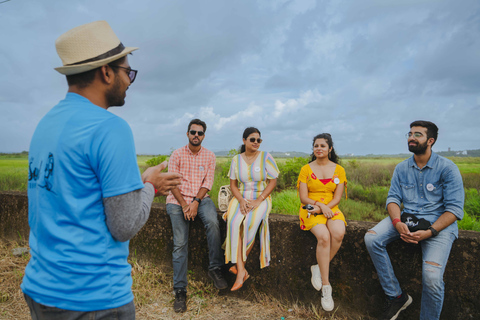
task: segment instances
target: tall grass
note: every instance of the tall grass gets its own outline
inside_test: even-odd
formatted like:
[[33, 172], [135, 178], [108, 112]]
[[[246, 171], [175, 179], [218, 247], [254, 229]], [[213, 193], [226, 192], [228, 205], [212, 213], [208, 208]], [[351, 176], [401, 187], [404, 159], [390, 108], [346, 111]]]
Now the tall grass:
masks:
[[301, 205], [299, 197], [297, 195], [297, 191], [292, 189], [287, 189], [289, 190], [284, 190], [280, 192], [274, 192], [272, 195], [272, 212], [275, 213], [291, 215], [298, 215], [300, 206]]
[[28, 175], [28, 168], [23, 168], [13, 167], [11, 168], [0, 168], [0, 191], [27, 191]]

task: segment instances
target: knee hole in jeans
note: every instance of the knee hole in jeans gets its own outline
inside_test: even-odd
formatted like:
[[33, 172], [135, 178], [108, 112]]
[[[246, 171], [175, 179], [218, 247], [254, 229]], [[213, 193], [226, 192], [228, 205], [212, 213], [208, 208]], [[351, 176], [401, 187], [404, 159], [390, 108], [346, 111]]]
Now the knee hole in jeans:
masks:
[[369, 234], [376, 234], [376, 232], [372, 230], [370, 230], [366, 233]]
[[442, 267], [440, 265], [434, 262], [429, 261], [425, 261], [425, 263], [433, 266]]

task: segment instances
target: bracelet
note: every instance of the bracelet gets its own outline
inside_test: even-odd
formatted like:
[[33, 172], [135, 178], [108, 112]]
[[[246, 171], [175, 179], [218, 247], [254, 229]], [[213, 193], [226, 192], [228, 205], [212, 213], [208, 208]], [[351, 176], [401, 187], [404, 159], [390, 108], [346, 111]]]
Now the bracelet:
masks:
[[395, 218], [392, 222], [393, 226], [396, 227], [396, 224], [401, 221], [399, 220], [401, 219]]
[[155, 191], [155, 193], [156, 195], [158, 191], [155, 187], [153, 183], [149, 181], [145, 181], [145, 183], [150, 183], [153, 187]]
[[317, 201], [315, 201], [314, 204], [315, 205], [320, 206], [318, 205], [317, 205]]
[[263, 199], [264, 201], [265, 199], [265, 198], [261, 193], [260, 195]]

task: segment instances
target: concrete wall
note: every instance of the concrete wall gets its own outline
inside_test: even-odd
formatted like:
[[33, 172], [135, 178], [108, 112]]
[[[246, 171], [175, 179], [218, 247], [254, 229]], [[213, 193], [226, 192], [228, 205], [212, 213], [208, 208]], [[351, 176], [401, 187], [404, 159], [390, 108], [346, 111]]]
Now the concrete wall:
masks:
[[[270, 294], [276, 297], [319, 304], [320, 294], [310, 284], [310, 265], [315, 264], [315, 252], [316, 240], [310, 232], [300, 231], [297, 216], [290, 216], [271, 214], [270, 219], [272, 264], [260, 271], [258, 240], [247, 261], [247, 267], [252, 277], [247, 286]], [[347, 233], [340, 251], [331, 264], [330, 280], [333, 287], [336, 306], [340, 306], [339, 313], [345, 315], [344, 311], [367, 318], [378, 316], [383, 306], [383, 294], [372, 263], [366, 250], [363, 239], [365, 233], [374, 223], [354, 221], [348, 221]], [[480, 232], [460, 231], [460, 237], [454, 244], [445, 275], [446, 296], [441, 319], [480, 319]], [[170, 221], [163, 205], [154, 204], [149, 220], [140, 233], [131, 240], [131, 254], [136, 254], [139, 259], [147, 259], [171, 267], [172, 235]], [[418, 319], [420, 306], [421, 290], [421, 270], [422, 260], [420, 246], [407, 244], [397, 241], [388, 248], [398, 278], [403, 287], [414, 298], [412, 306], [403, 313], [401, 319]], [[26, 239], [29, 231], [27, 216], [28, 209], [26, 193], [0, 193], [0, 238], [18, 239], [20, 236]], [[197, 219], [190, 227], [190, 241], [189, 269], [193, 269], [198, 277], [207, 279], [205, 274], [208, 264], [208, 254], [203, 224]], [[234, 281], [234, 277], [226, 273], [230, 286]], [[225, 224], [222, 219], [222, 232], [225, 236]]]

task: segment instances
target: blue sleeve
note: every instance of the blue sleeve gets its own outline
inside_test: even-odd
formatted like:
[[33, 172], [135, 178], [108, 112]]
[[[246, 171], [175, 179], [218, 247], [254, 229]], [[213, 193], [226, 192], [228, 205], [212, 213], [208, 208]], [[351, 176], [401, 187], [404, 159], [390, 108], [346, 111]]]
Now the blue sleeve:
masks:
[[443, 187], [443, 191], [445, 211], [450, 212], [456, 216], [458, 220], [462, 219], [464, 215], [464, 201], [465, 197], [462, 177], [458, 168], [453, 162], [452, 164], [447, 167], [444, 173], [442, 173]]
[[102, 190], [102, 197], [105, 198], [124, 194], [144, 187], [137, 162], [133, 136], [131, 129], [124, 119], [115, 116], [103, 122], [96, 131], [91, 144], [91, 149], [89, 153], [92, 158], [90, 161], [98, 179]]
[[391, 183], [386, 202], [386, 207], [387, 209], [389, 203], [395, 203], [400, 207], [401, 207], [402, 199], [402, 194], [400, 185], [399, 174], [400, 168], [399, 170], [399, 165], [397, 165], [394, 171], [391, 181]]

